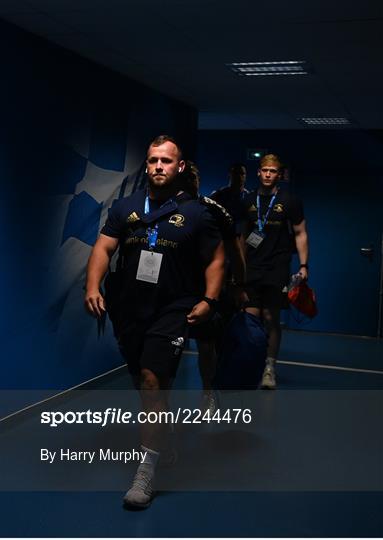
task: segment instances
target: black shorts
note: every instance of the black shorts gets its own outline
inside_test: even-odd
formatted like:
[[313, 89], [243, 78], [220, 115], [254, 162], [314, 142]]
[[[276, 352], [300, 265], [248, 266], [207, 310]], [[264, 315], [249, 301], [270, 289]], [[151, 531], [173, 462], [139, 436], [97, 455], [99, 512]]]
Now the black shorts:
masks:
[[188, 335], [188, 325], [186, 315], [189, 311], [169, 311], [150, 320], [133, 322], [127, 325], [118, 338], [119, 347], [127, 363], [129, 371], [132, 375], [139, 375], [142, 369], [148, 369], [161, 378], [175, 377], [184, 346]]
[[288, 309], [289, 305], [286, 287], [281, 285], [279, 286], [268, 284], [251, 283], [245, 287], [246, 292], [250, 300], [246, 303], [245, 307], [253, 307], [261, 309], [267, 308], [276, 309]]

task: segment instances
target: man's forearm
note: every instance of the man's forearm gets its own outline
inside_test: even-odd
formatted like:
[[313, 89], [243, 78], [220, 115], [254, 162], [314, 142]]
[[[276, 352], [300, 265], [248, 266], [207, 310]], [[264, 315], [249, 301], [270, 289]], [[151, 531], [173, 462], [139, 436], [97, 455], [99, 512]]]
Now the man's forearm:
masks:
[[302, 231], [295, 236], [296, 245], [299, 258], [300, 264], [307, 264], [308, 262], [309, 249], [308, 248], [308, 237], [306, 231]]
[[92, 252], [89, 259], [87, 268], [86, 289], [88, 292], [91, 291], [99, 290], [100, 284], [106, 273], [109, 267], [110, 257], [106, 251], [95, 248]]

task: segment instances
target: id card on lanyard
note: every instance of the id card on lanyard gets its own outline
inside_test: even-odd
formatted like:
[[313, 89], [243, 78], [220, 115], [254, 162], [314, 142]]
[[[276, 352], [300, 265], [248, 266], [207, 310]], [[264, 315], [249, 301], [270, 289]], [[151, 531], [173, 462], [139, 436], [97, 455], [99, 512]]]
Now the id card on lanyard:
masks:
[[257, 208], [258, 214], [257, 225], [257, 229], [254, 229], [246, 239], [246, 243], [256, 249], [261, 244], [265, 237], [265, 233], [263, 231], [266, 224], [272, 207], [275, 201], [278, 191], [276, 191], [271, 199], [265, 216], [262, 222], [261, 216], [260, 197], [257, 193]]
[[[163, 254], [157, 253], [153, 251], [156, 245], [158, 236], [158, 222], [152, 227], [148, 227], [147, 232], [149, 250], [141, 250], [139, 262], [136, 277], [137, 280], [143, 281], [154, 284], [158, 283], [159, 275], [161, 267]], [[146, 195], [144, 213], [148, 214], [150, 210], [149, 205], [149, 197]]]

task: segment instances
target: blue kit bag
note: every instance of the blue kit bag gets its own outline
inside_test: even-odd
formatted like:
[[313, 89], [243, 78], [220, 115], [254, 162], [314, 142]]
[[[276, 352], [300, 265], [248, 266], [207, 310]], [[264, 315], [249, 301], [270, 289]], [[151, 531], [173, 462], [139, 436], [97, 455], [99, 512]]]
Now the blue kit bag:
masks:
[[266, 332], [259, 318], [249, 313], [243, 311], [236, 314], [229, 323], [226, 329], [217, 366], [217, 370], [214, 382], [215, 388], [221, 390], [249, 390], [257, 388], [261, 380], [265, 365], [268, 341]]

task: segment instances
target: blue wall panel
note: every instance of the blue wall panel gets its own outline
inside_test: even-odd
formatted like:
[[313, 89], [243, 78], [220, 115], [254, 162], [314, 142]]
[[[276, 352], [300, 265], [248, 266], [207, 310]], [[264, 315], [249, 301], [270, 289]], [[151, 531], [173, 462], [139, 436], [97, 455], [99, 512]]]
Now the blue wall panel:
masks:
[[195, 110], [12, 26], [0, 22], [1, 48], [8, 51], [2, 64], [2, 83], [0, 90], [2, 113], [0, 165], [4, 185], [0, 199], [0, 246], [7, 255], [0, 271], [0, 290], [8, 308], [0, 328], [3, 361], [0, 370], [1, 387], [20, 389], [62, 389], [82, 382], [123, 363], [108, 324], [105, 337], [98, 342], [96, 322], [85, 313], [83, 306], [83, 289], [86, 261], [112, 201], [142, 184], [146, 148], [151, 139], [158, 134], [168, 132], [184, 142], [189, 152], [193, 152], [197, 131], [197, 115]]

